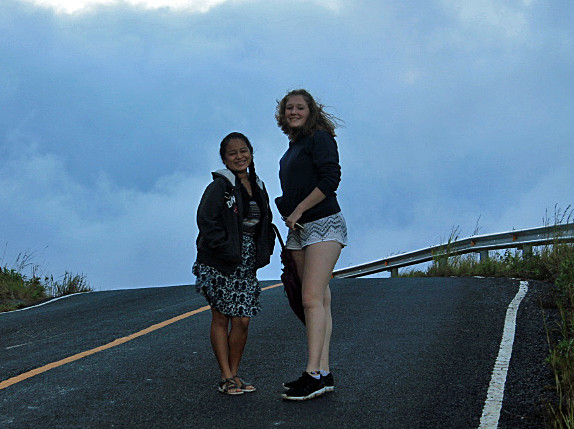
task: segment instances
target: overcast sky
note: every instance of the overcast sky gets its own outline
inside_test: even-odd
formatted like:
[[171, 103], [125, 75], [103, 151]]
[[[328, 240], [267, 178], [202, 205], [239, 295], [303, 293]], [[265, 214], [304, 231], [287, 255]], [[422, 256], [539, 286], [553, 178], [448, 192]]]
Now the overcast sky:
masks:
[[[570, 0], [290, 0], [129, 0], [1, 0], [0, 11], [0, 266], [12, 265], [19, 253], [31, 254], [46, 274], [83, 273], [95, 290], [189, 284], [195, 281], [189, 270], [195, 258], [196, 207], [213, 171], [222, 167], [217, 145], [229, 131], [245, 132], [255, 147], [255, 165], [272, 198], [279, 194], [278, 162], [288, 143], [273, 119], [277, 100], [291, 89], [306, 88], [345, 124], [337, 131], [343, 174], [338, 196], [348, 223], [350, 242], [336, 266], [340, 268], [442, 243], [456, 227], [463, 237], [541, 226], [546, 218], [574, 203], [574, 3]], [[279, 279], [280, 264], [277, 250], [271, 265], [259, 271], [259, 279]]]

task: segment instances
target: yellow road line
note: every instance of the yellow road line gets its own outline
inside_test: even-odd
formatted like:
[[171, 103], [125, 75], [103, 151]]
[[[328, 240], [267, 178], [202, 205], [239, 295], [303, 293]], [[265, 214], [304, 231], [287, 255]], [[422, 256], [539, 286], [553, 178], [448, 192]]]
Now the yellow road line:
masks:
[[[50, 370], [105, 350], [112, 348], [162, 328], [176, 322], [196, 314], [209, 310], [211, 306], [205, 306], [189, 312], [185, 313], [149, 327], [130, 335], [115, 340], [109, 343], [84, 352], [79, 353], [55, 362], [43, 366], [11, 378], [4, 381], [0, 382], [0, 390], [4, 389], [10, 386], [37, 375], [41, 374]], [[280, 286], [281, 283], [262, 288], [262, 290], [266, 290]]]

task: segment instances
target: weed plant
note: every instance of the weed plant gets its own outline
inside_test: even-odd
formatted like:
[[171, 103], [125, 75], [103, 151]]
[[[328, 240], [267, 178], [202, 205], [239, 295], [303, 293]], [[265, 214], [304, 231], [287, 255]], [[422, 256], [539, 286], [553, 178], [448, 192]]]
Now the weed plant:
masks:
[[[0, 312], [10, 311], [36, 304], [49, 299], [75, 293], [88, 292], [92, 290], [83, 274], [77, 275], [67, 272], [63, 275], [61, 279], [55, 279], [52, 275], [42, 278], [37, 274], [40, 270], [38, 265], [33, 262], [34, 254], [24, 253], [18, 255], [15, 262], [11, 268], [6, 265], [0, 267]], [[26, 272], [30, 273], [28, 276]]]
[[473, 276], [519, 278], [552, 282], [555, 278], [559, 267], [550, 245], [525, 257], [521, 250], [513, 249], [507, 249], [503, 253], [491, 252], [487, 258], [483, 260], [475, 253], [460, 255], [448, 256], [444, 254], [437, 256], [425, 271], [417, 270], [407, 270], [400, 276], [409, 277], [422, 276], [437, 277], [460, 276]]
[[37, 277], [33, 277], [29, 279], [24, 275], [16, 270], [0, 267], [0, 311], [7, 311], [24, 306], [28, 303], [33, 303], [41, 301], [46, 298], [46, 291]]
[[549, 346], [549, 354], [547, 362], [553, 371], [556, 396], [556, 402], [548, 405], [550, 417], [550, 428], [574, 428], [574, 246], [560, 246], [559, 270], [554, 283], [556, 300], [557, 305], [560, 316], [556, 336], [551, 328], [547, 326], [547, 334]]

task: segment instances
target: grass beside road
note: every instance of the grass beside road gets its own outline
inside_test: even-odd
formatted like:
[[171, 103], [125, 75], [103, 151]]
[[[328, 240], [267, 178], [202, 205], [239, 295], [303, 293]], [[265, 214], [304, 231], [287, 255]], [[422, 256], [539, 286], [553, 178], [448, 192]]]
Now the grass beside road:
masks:
[[[555, 399], [545, 405], [548, 413], [545, 419], [547, 428], [574, 428], [574, 245], [570, 243], [556, 243], [534, 249], [532, 253], [524, 255], [520, 250], [507, 250], [503, 253], [492, 253], [487, 260], [481, 260], [476, 254], [458, 255], [448, 255], [448, 244], [443, 254], [437, 256], [426, 270], [407, 270], [399, 275], [405, 277], [475, 276], [516, 278], [526, 280], [540, 280], [553, 285], [553, 300], [560, 316], [558, 326], [546, 326], [549, 354], [545, 362], [540, 362], [541, 365], [548, 365], [554, 377], [554, 385]], [[457, 237], [452, 233], [449, 243], [455, 241]], [[540, 322], [546, 324], [545, 320]]]
[[[74, 274], [67, 272], [60, 278], [55, 278], [51, 275], [42, 277], [36, 274], [40, 271], [38, 265], [32, 262], [32, 256], [28, 254], [20, 254], [17, 258], [15, 263], [10, 267], [0, 265], [0, 312], [10, 311], [26, 307], [40, 303], [49, 299], [75, 293], [93, 291], [88, 284], [86, 278], [83, 274]], [[26, 272], [32, 273], [27, 276]]]

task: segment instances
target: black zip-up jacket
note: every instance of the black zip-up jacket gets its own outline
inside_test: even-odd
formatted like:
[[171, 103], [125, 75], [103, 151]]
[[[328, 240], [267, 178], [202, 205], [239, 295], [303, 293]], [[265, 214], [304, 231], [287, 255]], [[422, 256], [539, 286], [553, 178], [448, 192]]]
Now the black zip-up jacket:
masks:
[[[199, 229], [199, 234], [196, 242], [197, 246], [197, 257], [196, 261], [215, 268], [226, 275], [232, 274], [242, 260], [241, 252], [243, 213], [243, 203], [239, 182], [231, 171], [226, 168], [212, 173], [213, 181], [207, 187], [201, 199], [197, 213], [197, 222]], [[269, 198], [263, 182], [257, 177], [257, 186], [251, 191], [260, 193], [262, 202], [261, 216], [256, 235], [256, 269], [260, 268], [268, 264], [274, 247], [275, 233], [271, 227], [272, 215], [269, 204]]]
[[282, 192], [282, 196], [275, 198], [277, 207], [282, 216], [288, 217], [302, 200], [306, 198], [316, 187], [320, 189], [326, 197], [323, 201], [304, 212], [299, 222], [304, 223], [312, 221], [340, 212], [341, 210], [337, 200], [336, 193], [341, 177], [341, 170], [336, 140], [327, 132], [322, 130], [316, 130], [313, 135], [308, 135], [290, 143], [288, 149], [280, 160], [280, 169], [279, 174]]

